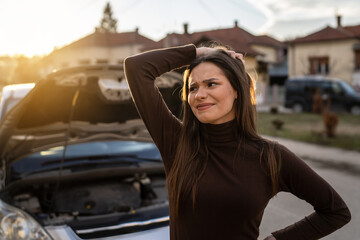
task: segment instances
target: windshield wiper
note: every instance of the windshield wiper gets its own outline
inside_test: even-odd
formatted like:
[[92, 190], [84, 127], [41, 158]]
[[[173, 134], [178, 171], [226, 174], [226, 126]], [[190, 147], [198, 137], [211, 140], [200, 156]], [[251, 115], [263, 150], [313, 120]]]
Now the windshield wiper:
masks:
[[60, 160], [52, 161], [52, 163], [47, 163], [47, 165], [39, 169], [29, 172], [22, 173], [19, 177], [22, 178], [35, 174], [43, 173], [56, 170], [63, 170], [68, 169], [76, 171], [79, 168], [84, 168], [89, 167], [87, 168], [95, 169], [106, 168], [110, 166], [113, 167], [119, 167], [119, 166], [127, 168], [132, 168], [151, 167], [147, 165], [142, 165], [145, 163], [151, 164], [162, 165], [162, 162], [158, 160], [150, 159], [150, 161], [140, 159], [140, 161], [136, 161], [130, 158], [131, 160], [121, 157], [121, 161], [117, 160], [104, 160], [104, 158], [96, 160], [84, 160], [68, 162], [64, 162], [62, 166], [58, 164], [54, 166], [53, 164], [62, 162]]
[[128, 161], [132, 163], [141, 162], [161, 162], [161, 159], [152, 158], [140, 157], [138, 155], [134, 154], [122, 154], [118, 155], [103, 155], [85, 156], [66, 158], [64, 160], [60, 159], [45, 161], [42, 164], [42, 166], [57, 164], [63, 162], [69, 162], [85, 160], [92, 161], [103, 159], [118, 159], [122, 161], [120, 162]]

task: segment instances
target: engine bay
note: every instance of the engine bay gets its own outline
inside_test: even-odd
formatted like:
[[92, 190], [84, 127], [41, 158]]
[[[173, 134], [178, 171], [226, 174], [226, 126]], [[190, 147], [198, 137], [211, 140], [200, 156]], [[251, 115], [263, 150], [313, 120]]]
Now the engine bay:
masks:
[[79, 181], [80, 180], [73, 181], [46, 183], [36, 183], [22, 188], [8, 189], [6, 196], [12, 205], [24, 210], [33, 216], [44, 225], [53, 225], [62, 224], [94, 218], [99, 216], [104, 217], [116, 214], [125, 215], [134, 215], [142, 209], [151, 208], [156, 210], [156, 206], [163, 208], [168, 205], [168, 196], [165, 187], [165, 178], [163, 174], [154, 174], [150, 176], [144, 173], [140, 174], [137, 173], [132, 176], [100, 179], [95, 178]]

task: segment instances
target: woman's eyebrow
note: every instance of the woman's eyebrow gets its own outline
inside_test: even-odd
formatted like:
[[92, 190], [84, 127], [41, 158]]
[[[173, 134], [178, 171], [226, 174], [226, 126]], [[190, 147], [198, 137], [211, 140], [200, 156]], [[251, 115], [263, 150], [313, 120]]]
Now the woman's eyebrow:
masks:
[[215, 80], [220, 80], [217, 78], [208, 78], [210, 79], [206, 79], [201, 82], [206, 83], [211, 82]]
[[[216, 80], [220, 80], [217, 78], [208, 78], [210, 79], [205, 79], [199, 82], [205, 83], [208, 83]], [[198, 82], [192, 82], [194, 83], [190, 83], [189, 86], [193, 86], [198, 84]]]

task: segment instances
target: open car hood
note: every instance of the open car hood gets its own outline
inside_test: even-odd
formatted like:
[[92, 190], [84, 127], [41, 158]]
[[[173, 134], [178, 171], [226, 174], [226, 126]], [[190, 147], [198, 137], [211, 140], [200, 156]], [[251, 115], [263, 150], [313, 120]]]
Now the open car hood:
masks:
[[[141, 139], [147, 141], [151, 140], [142, 122], [132, 101], [121, 66], [92, 66], [67, 69], [53, 73], [37, 83], [33, 89], [6, 115], [0, 126], [0, 143], [1, 165], [7, 165], [26, 155], [62, 145], [94, 141], [100, 139], [104, 140], [119, 139]], [[180, 111], [180, 100], [177, 93], [181, 84], [181, 75], [176, 73], [170, 73], [157, 79], [158, 86], [170, 108], [176, 116]]]

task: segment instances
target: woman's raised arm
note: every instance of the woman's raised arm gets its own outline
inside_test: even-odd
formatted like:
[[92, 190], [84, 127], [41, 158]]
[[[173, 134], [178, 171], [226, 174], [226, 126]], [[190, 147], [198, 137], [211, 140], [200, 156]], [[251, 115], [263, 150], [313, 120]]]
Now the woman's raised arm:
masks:
[[174, 133], [178, 131], [181, 125], [180, 121], [173, 115], [167, 107], [158, 89], [155, 85], [155, 79], [163, 73], [182, 67], [191, 63], [196, 58], [196, 49], [194, 45], [187, 45], [185, 46], [149, 51], [126, 58], [124, 62], [125, 75], [128, 82], [133, 100], [141, 117], [154, 141], [161, 153], [166, 167], [168, 167], [166, 161], [171, 158], [171, 154], [176, 150], [174, 148], [176, 139], [173, 139]]

